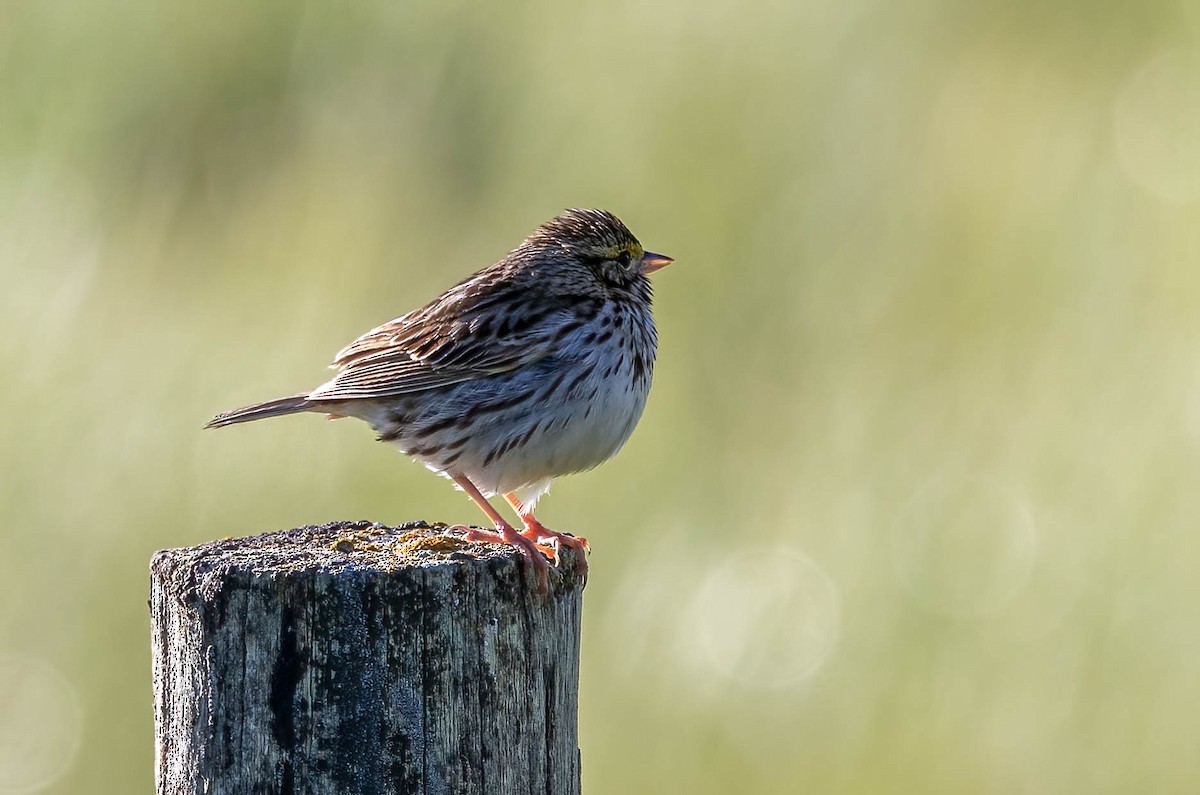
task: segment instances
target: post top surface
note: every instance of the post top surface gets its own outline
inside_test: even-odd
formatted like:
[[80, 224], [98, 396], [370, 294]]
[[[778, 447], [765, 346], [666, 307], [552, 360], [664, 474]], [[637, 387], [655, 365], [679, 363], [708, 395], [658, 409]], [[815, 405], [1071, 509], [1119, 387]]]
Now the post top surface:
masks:
[[515, 556], [515, 551], [502, 546], [470, 542], [460, 533], [450, 531], [445, 525], [416, 521], [393, 527], [365, 521], [344, 521], [269, 532], [247, 537], [219, 539], [194, 546], [161, 550], [155, 554], [155, 563], [167, 557], [177, 564], [219, 563], [223, 565], [266, 573], [278, 573], [323, 571], [332, 573], [355, 569], [387, 570], [457, 561], [466, 561]]
[[[509, 546], [468, 541], [460, 530], [450, 530], [446, 525], [417, 521], [393, 527], [367, 521], [342, 521], [277, 531], [246, 537], [221, 539], [194, 546], [167, 549], [156, 552], [150, 564], [153, 575], [184, 593], [198, 593], [203, 599], [215, 584], [234, 574], [236, 580], [261, 577], [280, 578], [360, 574], [374, 576], [438, 567], [512, 565], [525, 563], [518, 551]], [[581, 585], [572, 551], [563, 550], [557, 578], [552, 571], [553, 590], [570, 589]]]

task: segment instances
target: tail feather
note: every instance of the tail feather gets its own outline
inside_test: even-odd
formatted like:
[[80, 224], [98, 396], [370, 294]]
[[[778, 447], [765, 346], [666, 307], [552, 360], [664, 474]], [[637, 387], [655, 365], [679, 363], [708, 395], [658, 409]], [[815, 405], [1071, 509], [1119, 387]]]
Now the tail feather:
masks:
[[269, 401], [240, 408], [219, 414], [203, 427], [208, 428], [215, 428], [272, 417], [302, 412], [308, 410], [311, 406], [306, 395], [297, 395]]

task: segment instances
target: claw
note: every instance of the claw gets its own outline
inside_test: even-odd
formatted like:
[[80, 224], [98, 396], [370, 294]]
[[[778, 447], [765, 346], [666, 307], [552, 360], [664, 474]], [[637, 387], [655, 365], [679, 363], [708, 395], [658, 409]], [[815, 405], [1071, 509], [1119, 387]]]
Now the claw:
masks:
[[539, 546], [550, 546], [554, 551], [552, 558], [556, 566], [559, 565], [561, 547], [566, 546], [574, 551], [581, 577], [586, 584], [588, 569], [587, 555], [591, 551], [590, 546], [586, 538], [575, 536], [569, 533], [561, 533], [549, 529], [534, 520], [525, 519], [525, 527], [519, 534]]

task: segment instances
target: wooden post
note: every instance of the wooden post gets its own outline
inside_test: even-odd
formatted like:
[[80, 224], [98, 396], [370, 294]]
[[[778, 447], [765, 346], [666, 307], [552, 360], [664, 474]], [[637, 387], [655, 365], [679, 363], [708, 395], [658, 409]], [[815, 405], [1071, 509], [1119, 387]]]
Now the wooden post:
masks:
[[362, 522], [304, 528], [156, 553], [150, 565], [157, 795], [335, 795], [436, 795], [441, 793], [570, 795], [581, 790], [577, 740], [577, 697], [582, 587], [572, 554], [564, 549], [561, 568], [551, 571], [548, 594], [539, 593], [532, 569], [509, 548], [471, 544], [421, 522], [394, 528]]

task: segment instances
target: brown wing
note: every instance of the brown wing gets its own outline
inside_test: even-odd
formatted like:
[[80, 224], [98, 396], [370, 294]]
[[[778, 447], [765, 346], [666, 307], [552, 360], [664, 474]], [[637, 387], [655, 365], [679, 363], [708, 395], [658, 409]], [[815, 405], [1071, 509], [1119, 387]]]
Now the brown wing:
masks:
[[579, 303], [556, 300], [543, 294], [493, 285], [491, 289], [477, 281], [465, 282], [426, 306], [367, 332], [338, 353], [333, 366], [340, 371], [334, 378], [308, 395], [310, 400], [339, 400], [387, 397], [446, 386], [511, 370], [551, 354], [564, 333], [581, 324]]

